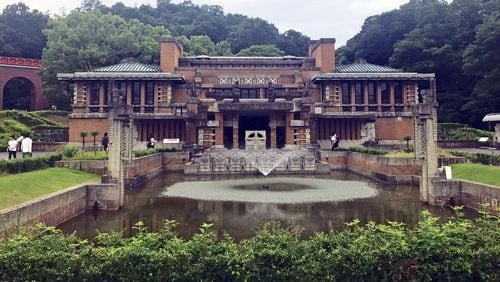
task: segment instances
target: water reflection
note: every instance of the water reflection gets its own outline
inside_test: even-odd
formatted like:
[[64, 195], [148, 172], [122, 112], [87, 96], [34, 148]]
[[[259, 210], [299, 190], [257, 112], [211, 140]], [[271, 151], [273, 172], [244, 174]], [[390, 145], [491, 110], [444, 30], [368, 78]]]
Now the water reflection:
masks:
[[186, 177], [180, 174], [167, 174], [157, 178], [141, 189], [130, 190], [126, 192], [126, 205], [122, 210], [114, 212], [90, 211], [66, 222], [59, 226], [63, 231], [68, 233], [76, 231], [77, 235], [84, 238], [92, 238], [97, 234], [97, 230], [104, 232], [116, 231], [123, 232], [125, 236], [130, 236], [133, 232], [132, 226], [139, 221], [143, 221], [150, 230], [156, 231], [161, 228], [165, 219], [174, 219], [179, 223], [177, 230], [182, 237], [188, 238], [198, 231], [198, 227], [203, 223], [210, 222], [214, 223], [214, 230], [219, 236], [226, 232], [237, 240], [252, 236], [266, 221], [277, 220], [288, 226], [299, 226], [304, 229], [303, 234], [306, 237], [318, 231], [343, 230], [346, 222], [359, 218], [363, 224], [372, 221], [381, 223], [389, 221], [405, 222], [410, 228], [415, 226], [423, 209], [430, 209], [433, 214], [440, 216], [449, 216], [452, 212], [447, 208], [439, 208], [421, 205], [419, 201], [418, 187], [406, 186], [391, 186], [379, 184], [354, 174], [346, 172], [336, 172], [328, 176], [321, 176], [325, 178], [355, 181], [364, 181], [379, 192], [375, 197], [338, 202], [304, 203], [262, 203], [201, 200], [160, 196], [166, 187], [181, 181], [211, 181], [218, 180], [217, 178], [203, 177]]

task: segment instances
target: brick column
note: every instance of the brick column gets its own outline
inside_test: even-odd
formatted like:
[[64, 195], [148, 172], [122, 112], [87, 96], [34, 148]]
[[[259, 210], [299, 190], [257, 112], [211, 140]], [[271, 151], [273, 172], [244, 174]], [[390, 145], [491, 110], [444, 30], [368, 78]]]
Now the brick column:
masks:
[[237, 117], [236, 117], [234, 118], [233, 119], [233, 148], [238, 149], [239, 149], [239, 122]]
[[395, 111], [395, 107], [394, 90], [394, 83], [391, 81], [389, 84], [389, 96], [390, 100], [389, 100], [391, 107], [391, 111], [393, 112]]
[[273, 149], [277, 147], [277, 141], [276, 130], [276, 126], [275, 124], [271, 126], [270, 127], [270, 145]]
[[355, 89], [356, 83], [355, 81], [351, 81], [349, 84], [349, 89], [351, 101], [352, 108], [351, 106], [351, 111], [354, 112], [356, 111], [355, 106], [354, 106], [356, 102], [355, 95]]
[[127, 105], [132, 105], [132, 83], [128, 82], [127, 81], [126, 93], [127, 101], [126, 99]]
[[286, 114], [285, 126], [286, 130], [286, 144], [289, 145], [293, 145], [294, 143], [294, 130], [290, 125], [290, 121], [294, 119], [293, 118], [294, 114], [289, 112], [287, 113]]
[[219, 125], [216, 129], [215, 127], [215, 145], [223, 145], [223, 114], [219, 112], [217, 113], [215, 113], [215, 121], [216, 119], [219, 123]]
[[143, 113], [144, 113], [145, 109], [145, 83], [143, 80], [140, 85], [140, 112]]
[[381, 84], [382, 83], [378, 82], [376, 84], [376, 89], [377, 105], [378, 105], [377, 110], [379, 112], [381, 112]]
[[103, 83], [99, 82], [98, 81], [99, 85], [99, 112], [102, 113], [104, 112], [103, 105], [104, 107], [104, 97], [105, 93], [104, 88], [105, 87], [107, 86]]
[[363, 100], [365, 107], [364, 106], [364, 111], [367, 112], [368, 110], [368, 83], [367, 81], [363, 81], [362, 83], [363, 85], [363, 92], [364, 90], [363, 96]]

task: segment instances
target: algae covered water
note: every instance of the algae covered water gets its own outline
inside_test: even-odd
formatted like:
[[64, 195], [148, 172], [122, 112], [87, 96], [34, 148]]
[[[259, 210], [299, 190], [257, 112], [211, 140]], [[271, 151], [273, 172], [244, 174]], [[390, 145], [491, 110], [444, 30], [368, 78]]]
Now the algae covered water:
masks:
[[237, 240], [250, 237], [267, 222], [274, 220], [280, 221], [284, 226], [296, 226], [302, 229], [305, 237], [319, 231], [327, 232], [337, 230], [344, 230], [346, 222], [358, 219], [363, 223], [371, 221], [382, 223], [389, 221], [402, 222], [411, 227], [417, 224], [422, 210], [429, 209], [434, 215], [446, 217], [453, 213], [446, 207], [433, 207], [419, 203], [418, 187], [402, 185], [385, 185], [348, 172], [341, 171], [326, 175], [294, 177], [247, 177], [237, 176], [221, 178], [209, 177], [189, 177], [175, 173], [167, 173], [151, 181], [145, 186], [126, 191], [125, 207], [117, 211], [88, 211], [58, 226], [66, 233], [76, 232], [79, 237], [92, 238], [99, 232], [121, 232], [126, 236], [132, 236], [134, 224], [142, 220], [151, 232], [159, 230], [166, 219], [178, 221], [177, 232], [183, 237], [188, 238], [195, 234], [202, 223], [214, 223], [213, 230], [219, 237], [227, 233]]

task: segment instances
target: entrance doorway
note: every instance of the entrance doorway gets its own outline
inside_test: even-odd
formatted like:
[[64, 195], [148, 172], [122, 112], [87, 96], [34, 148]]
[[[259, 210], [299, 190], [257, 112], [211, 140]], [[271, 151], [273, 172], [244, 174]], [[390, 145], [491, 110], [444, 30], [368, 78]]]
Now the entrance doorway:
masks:
[[278, 149], [284, 148], [286, 143], [286, 128], [283, 126], [280, 126], [276, 127], [276, 145]]
[[233, 149], [233, 127], [224, 127], [223, 130], [223, 143], [225, 148], [229, 149]]
[[239, 142], [238, 146], [241, 150], [245, 148], [245, 131], [250, 130], [265, 130], [266, 134], [266, 148], [270, 148], [270, 137], [269, 120], [269, 116], [240, 116], [239, 119], [238, 138]]
[[33, 83], [29, 80], [21, 77], [17, 77], [9, 80], [5, 85], [3, 91], [3, 109], [7, 109], [28, 110], [34, 108], [35, 91], [35, 87]]

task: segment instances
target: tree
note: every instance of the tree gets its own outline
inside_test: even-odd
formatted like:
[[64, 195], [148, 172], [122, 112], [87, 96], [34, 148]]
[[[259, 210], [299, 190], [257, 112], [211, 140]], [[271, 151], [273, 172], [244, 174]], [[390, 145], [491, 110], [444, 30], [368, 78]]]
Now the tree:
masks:
[[500, 77], [500, 9], [497, 10], [485, 18], [484, 23], [478, 27], [474, 42], [468, 46], [464, 54], [464, 62], [463, 69], [465, 73], [474, 77], [478, 81], [474, 88], [470, 99], [462, 108], [462, 110], [469, 111], [473, 113], [474, 118], [473, 122], [480, 123], [480, 119], [487, 113], [496, 112], [500, 111]]
[[83, 131], [81, 133], [80, 131], [80, 135], [82, 138], [82, 148], [85, 148], [85, 137], [87, 137], [88, 133]]
[[70, 109], [72, 95], [67, 86], [57, 81], [56, 74], [86, 70], [91, 70], [96, 67], [118, 63], [122, 60], [131, 58], [146, 63], [159, 62], [159, 39], [171, 36], [165, 28], [145, 25], [136, 20], [127, 21], [117, 16], [103, 13], [97, 10], [85, 13], [77, 11], [72, 12], [66, 17], [56, 17], [50, 20], [50, 28], [44, 31], [47, 36], [47, 44], [43, 54], [44, 68], [41, 73], [44, 83], [44, 92], [50, 103], [61, 109]]
[[30, 11], [30, 8], [23, 3], [17, 3], [19, 4], [7, 5], [0, 16], [0, 55], [5, 56], [12, 56], [30, 58], [40, 59], [42, 55], [42, 51], [46, 42], [46, 38], [42, 31], [47, 26], [49, 15], [42, 13], [37, 10]]
[[280, 35], [278, 40], [277, 47], [282, 50], [288, 55], [299, 56], [306, 56], [310, 40], [310, 38], [306, 36], [301, 33], [294, 30], [288, 30]]
[[256, 57], [276, 57], [283, 56], [285, 53], [274, 45], [254, 45], [242, 50], [235, 56]]
[[270, 24], [266, 21], [259, 18], [253, 19], [248, 19], [242, 22], [231, 30], [227, 40], [230, 44], [234, 53], [238, 52], [253, 45], [264, 45], [275, 44], [278, 40], [279, 34], [278, 30], [274, 25]]
[[92, 137], [93, 135], [93, 148], [95, 154], [96, 152], [96, 138], [99, 134], [99, 132], [97, 131], [92, 131], [91, 134]]
[[100, 0], [82, 0], [80, 7], [77, 10], [84, 12], [87, 12], [97, 10], [101, 10], [105, 7], [104, 6]]

